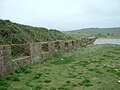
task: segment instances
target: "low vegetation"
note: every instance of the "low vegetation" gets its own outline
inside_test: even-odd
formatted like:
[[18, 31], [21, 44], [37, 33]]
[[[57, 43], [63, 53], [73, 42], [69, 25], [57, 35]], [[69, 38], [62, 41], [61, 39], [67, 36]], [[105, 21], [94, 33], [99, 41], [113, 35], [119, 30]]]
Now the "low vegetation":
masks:
[[68, 53], [66, 53], [63, 55], [58, 55], [58, 56], [47, 59], [47, 60], [40, 64], [36, 64], [29, 66], [21, 67], [11, 74], [6, 76], [0, 76], [0, 90], [120, 90], [120, 83], [118, 83], [118, 81], [120, 78], [120, 45], [95, 45], [93, 46], [84, 47], [78, 48], [73, 50]]
[[72, 37], [57, 30], [52, 29], [48, 30], [47, 28], [39, 27], [34, 27], [26, 25], [18, 24], [19, 23], [14, 23], [8, 20], [0, 20], [0, 44], [19, 44], [33, 42], [49, 41], [58, 40], [63, 40], [72, 39]]
[[72, 36], [73, 39], [79, 39], [83, 38], [90, 37], [89, 35], [81, 33], [82, 32], [62, 32], [65, 33], [67, 35]]

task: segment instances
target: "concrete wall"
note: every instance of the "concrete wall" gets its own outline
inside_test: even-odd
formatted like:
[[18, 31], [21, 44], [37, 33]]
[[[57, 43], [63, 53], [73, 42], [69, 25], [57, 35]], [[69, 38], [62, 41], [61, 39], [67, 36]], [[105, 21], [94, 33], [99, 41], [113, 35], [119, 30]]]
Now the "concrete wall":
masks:
[[[0, 45], [0, 75], [10, 74], [10, 73], [15, 71], [18, 68], [22, 66], [28, 65], [36, 63], [39, 63], [43, 61], [48, 58], [48, 57], [53, 56], [59, 51], [63, 52], [64, 51], [68, 51], [75, 47], [85, 46], [90, 44], [94, 44], [92, 43], [97, 39], [94, 37], [90, 37], [88, 38], [84, 38], [80, 40], [71, 40], [63, 41], [65, 40], [55, 41], [43, 42], [33, 43], [25, 44], [17, 45], [19, 44], [9, 45]], [[20, 55], [20, 57], [15, 58], [17, 59], [12, 59], [11, 57], [17, 54]], [[21, 56], [22, 55], [22, 58]]]

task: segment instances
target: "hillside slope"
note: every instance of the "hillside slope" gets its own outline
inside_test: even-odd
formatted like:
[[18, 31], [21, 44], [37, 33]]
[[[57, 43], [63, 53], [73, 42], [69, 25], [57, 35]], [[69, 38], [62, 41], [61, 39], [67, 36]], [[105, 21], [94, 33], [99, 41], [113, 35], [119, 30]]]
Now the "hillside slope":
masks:
[[19, 23], [14, 23], [8, 20], [0, 20], [0, 44], [19, 44], [33, 42], [47, 41], [56, 40], [62, 40], [71, 39], [71, 37], [57, 30], [52, 30], [54, 29], [49, 30], [45, 28], [39, 27], [34, 27], [26, 25], [18, 24]]

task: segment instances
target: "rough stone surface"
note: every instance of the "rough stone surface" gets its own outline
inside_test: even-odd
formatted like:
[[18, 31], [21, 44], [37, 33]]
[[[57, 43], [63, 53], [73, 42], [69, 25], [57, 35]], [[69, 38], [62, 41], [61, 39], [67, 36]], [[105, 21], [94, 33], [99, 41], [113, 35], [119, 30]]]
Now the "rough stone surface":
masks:
[[53, 56], [55, 53], [55, 43], [56, 42], [52, 41], [48, 43], [48, 48], [50, 56]]
[[29, 56], [30, 54], [30, 44], [28, 43], [26, 44], [15, 44], [11, 45], [11, 49], [13, 51], [11, 51], [13, 55], [13, 52], [23, 54], [25, 56]]
[[[85, 46], [90, 44], [94, 44], [93, 43], [96, 39], [96, 37], [90, 37], [88, 38], [84, 38], [80, 40], [70, 40], [64, 41], [65, 40], [56, 41], [42, 42], [26, 44], [17, 45], [19, 44], [9, 45], [0, 45], [0, 75], [3, 75], [8, 74], [15, 71], [18, 68], [22, 66], [29, 65], [35, 63], [39, 63], [43, 61], [49, 57], [49, 56], [53, 56], [59, 51], [63, 52], [64, 51], [68, 51], [73, 48], [76, 47]], [[24, 54], [26, 55], [21, 58], [14, 59], [14, 62], [11, 58], [11, 50], [12, 52], [13, 53], [17, 53]]]
[[41, 55], [42, 51], [41, 43], [31, 43], [30, 46], [30, 54], [32, 63], [37, 63], [41, 61], [42, 59], [42, 53]]

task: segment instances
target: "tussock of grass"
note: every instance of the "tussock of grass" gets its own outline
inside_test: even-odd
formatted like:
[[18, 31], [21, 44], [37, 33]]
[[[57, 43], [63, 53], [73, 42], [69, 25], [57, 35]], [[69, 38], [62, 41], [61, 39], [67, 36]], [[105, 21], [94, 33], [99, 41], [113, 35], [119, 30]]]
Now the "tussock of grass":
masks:
[[45, 83], [50, 83], [52, 81], [50, 80], [44, 80]]
[[108, 68], [107, 71], [108, 72], [118, 76], [119, 78], [120, 76], [120, 68], [116, 69], [118, 68]]
[[100, 69], [96, 68], [91, 68], [93, 69], [89, 69], [89, 71], [95, 72], [99, 74], [103, 74], [103, 73]]
[[88, 61], [79, 61], [81, 62], [77, 63], [79, 65], [85, 67], [90, 64]]
[[9, 87], [10, 85], [7, 81], [5, 77], [1, 76], [0, 77], [0, 87]]
[[79, 85], [87, 87], [93, 86], [90, 81], [89, 79], [85, 79], [80, 83], [77, 84]]
[[20, 81], [19, 76], [18, 76], [14, 74], [12, 75], [10, 75], [6, 77], [7, 80], [16, 81]]
[[4, 87], [0, 87], [0, 90], [10, 90], [8, 88]]
[[68, 73], [68, 77], [66, 78], [76, 78], [78, 75], [74, 73]]
[[35, 90], [39, 90], [43, 88], [39, 85], [36, 85], [34, 89]]
[[15, 72], [19, 74], [20, 73], [31, 73], [31, 67], [29, 66], [25, 66], [18, 68]]
[[50, 90], [58, 90], [56, 88], [52, 87], [51, 86]]

